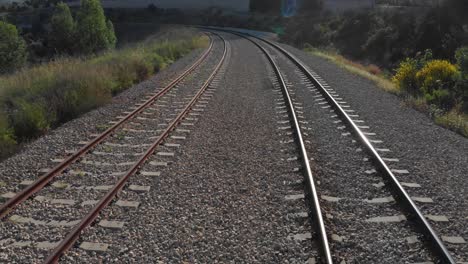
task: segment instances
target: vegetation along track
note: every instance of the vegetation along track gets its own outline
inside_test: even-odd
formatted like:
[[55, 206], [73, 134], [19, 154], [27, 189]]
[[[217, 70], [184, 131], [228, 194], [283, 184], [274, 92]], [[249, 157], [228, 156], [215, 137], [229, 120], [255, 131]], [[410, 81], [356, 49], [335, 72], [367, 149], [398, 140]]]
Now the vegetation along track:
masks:
[[[379, 152], [387, 150], [374, 147], [373, 142], [381, 142], [375, 138], [369, 139], [373, 134], [362, 129], [369, 128], [362, 125], [358, 117], [330, 86], [314, 72], [310, 70], [292, 54], [273, 42], [260, 38], [236, 32], [230, 31], [229, 32], [248, 39], [256, 45], [266, 55], [274, 70], [285, 99], [295, 134], [297, 143], [299, 147], [303, 162], [305, 176], [307, 181], [306, 191], [310, 197], [312, 212], [312, 222], [316, 227], [322, 252], [321, 258], [323, 263], [333, 263], [332, 253], [327, 238], [328, 237], [323, 218], [316, 186], [315, 181], [312, 174], [300, 124], [297, 114], [297, 110], [288, 90], [288, 85], [280, 69], [274, 60], [273, 52], [278, 52], [286, 57], [289, 60], [290, 66], [296, 66], [296, 73], [300, 75], [304, 84], [316, 92], [316, 97], [320, 96], [326, 100], [320, 104], [328, 102], [329, 106], [323, 106], [323, 108], [332, 108], [331, 112], [336, 113], [342, 119], [338, 122], [344, 122], [352, 133], [361, 143], [372, 160], [374, 165], [377, 170], [371, 170], [382, 174], [396, 199], [409, 217], [414, 222], [417, 229], [425, 237], [436, 260], [445, 263], [456, 263], [441, 239], [431, 226], [426, 218], [413, 200], [396, 177], [394, 173], [407, 173], [406, 170], [391, 169], [391, 167], [387, 165], [386, 161], [392, 162], [394, 160], [382, 157]], [[259, 41], [267, 45], [265, 48]], [[271, 49], [271, 55], [268, 49]]]
[[[210, 37], [210, 46], [195, 63], [164, 88], [135, 106], [132, 111], [126, 112], [126, 116], [117, 117], [118, 121], [112, 121], [112, 126], [76, 152], [64, 160], [59, 160], [60, 164], [46, 173], [22, 191], [15, 195], [0, 207], [1, 217], [6, 221], [43, 226], [50, 228], [46, 233], [53, 242], [40, 242], [36, 246], [43, 249], [52, 249], [45, 263], [54, 263], [58, 261], [61, 255], [71, 247], [79, 237], [81, 232], [93, 222], [104, 208], [112, 201], [123, 188], [128, 188], [138, 192], [146, 192], [150, 186], [127, 185], [129, 178], [137, 172], [151, 177], [156, 172], [140, 172], [140, 167], [154, 154], [162, 157], [171, 156], [170, 152], [155, 152], [157, 148], [163, 144], [167, 148], [175, 144], [165, 143], [172, 133], [184, 133], [186, 129], [175, 129], [180, 125], [191, 125], [182, 121], [192, 119], [187, 117], [190, 111], [202, 110], [195, 106], [217, 74], [226, 58], [227, 48], [226, 41], [220, 36], [216, 34], [223, 44], [223, 48], [214, 48], [215, 41]], [[62, 213], [51, 220], [31, 218], [39, 215], [44, 216], [56, 214], [36, 204], [36, 208], [32, 209], [33, 213], [26, 207], [34, 205], [27, 199], [38, 193], [42, 194], [34, 197], [35, 202], [48, 201], [65, 205], [74, 200], [56, 199], [52, 198], [64, 193], [59, 189], [71, 189], [67, 183], [55, 182], [55, 189], [51, 191], [49, 184], [59, 175], [72, 183], [78, 178], [85, 178], [91, 175], [101, 175], [84, 180], [86, 183], [105, 184], [96, 186], [76, 186], [72, 192], [76, 196], [67, 193], [70, 199], [85, 200], [79, 210], [64, 207]], [[184, 81], [190, 81], [196, 74], [199, 90], [194, 90], [193, 85], [184, 85]], [[208, 63], [207, 57], [219, 58], [219, 62], [214, 65]], [[16, 244], [25, 246], [32, 245], [32, 241], [17, 241]], [[131, 206], [132, 202], [120, 201], [122, 206]], [[153, 166], [164, 166], [166, 162], [154, 162]], [[127, 150], [117, 154], [112, 148]], [[118, 222], [107, 221], [107, 225], [119, 225]], [[66, 228], [72, 228], [64, 237], [63, 233]], [[84, 208], [90, 205], [94, 207], [89, 211]], [[103, 191], [107, 191], [104, 196], [98, 194]], [[164, 129], [154, 130], [154, 127], [162, 127]], [[176, 139], [182, 136], [170, 136]], [[17, 214], [11, 215], [13, 209]], [[101, 245], [87, 245], [99, 247]], [[22, 254], [18, 250], [18, 257]], [[116, 168], [121, 170], [116, 172]]]

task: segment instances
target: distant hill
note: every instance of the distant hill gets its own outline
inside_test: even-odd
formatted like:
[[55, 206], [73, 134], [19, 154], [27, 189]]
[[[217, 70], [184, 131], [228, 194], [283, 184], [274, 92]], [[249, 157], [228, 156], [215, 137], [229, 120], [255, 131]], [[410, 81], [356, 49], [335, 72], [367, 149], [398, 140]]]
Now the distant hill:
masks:
[[[192, 9], [202, 9], [210, 7], [215, 6], [228, 9], [232, 9], [238, 11], [243, 11], [247, 12], [249, 9], [249, 0], [234, 0], [236, 1], [228, 0], [102, 0], [103, 6], [110, 8], [114, 7], [131, 8], [146, 7], [150, 4], [154, 4], [158, 7], [163, 8], [169, 8]], [[76, 5], [81, 1], [77, 0], [68, 0], [67, 2], [72, 5]]]

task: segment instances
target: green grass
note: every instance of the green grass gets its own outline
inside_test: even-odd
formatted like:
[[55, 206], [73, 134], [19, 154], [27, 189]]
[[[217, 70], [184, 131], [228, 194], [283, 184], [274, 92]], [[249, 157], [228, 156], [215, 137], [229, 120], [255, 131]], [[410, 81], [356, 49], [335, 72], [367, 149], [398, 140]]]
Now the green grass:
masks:
[[373, 81], [377, 86], [385, 91], [398, 95], [403, 98], [405, 104], [429, 115], [433, 119], [436, 124], [456, 132], [468, 138], [468, 115], [460, 110], [456, 107], [449, 111], [444, 111], [428, 103], [424, 98], [411, 96], [402, 91], [390, 80], [383, 75], [381, 70], [377, 66], [371, 65], [366, 66], [356, 62], [354, 62], [336, 53], [311, 48], [309, 48], [304, 51], [319, 57], [324, 58], [353, 73]]
[[59, 58], [51, 62], [25, 69], [10, 75], [0, 77], [0, 159], [9, 156], [16, 150], [18, 143], [27, 142], [68, 121], [109, 102], [113, 96], [137, 83], [143, 81], [194, 49], [207, 47], [209, 41], [207, 37], [188, 30], [181, 30], [181, 32], [149, 39], [125, 48], [86, 58]]

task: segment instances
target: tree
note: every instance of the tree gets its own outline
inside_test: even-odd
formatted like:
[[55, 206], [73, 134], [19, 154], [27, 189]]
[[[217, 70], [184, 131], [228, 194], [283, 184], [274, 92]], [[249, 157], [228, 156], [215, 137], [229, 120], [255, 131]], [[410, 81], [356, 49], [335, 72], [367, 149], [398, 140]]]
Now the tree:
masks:
[[21, 67], [25, 64], [27, 57], [26, 45], [24, 39], [18, 35], [18, 31], [14, 25], [1, 21], [0, 22], [0, 73], [6, 73], [11, 72]]
[[110, 41], [115, 33], [108, 31], [114, 28], [112, 27], [108, 27], [102, 6], [101, 5], [99, 0], [81, 0], [81, 7], [77, 17], [76, 33], [78, 50], [83, 53], [95, 53], [99, 51], [111, 48], [113, 46]]
[[51, 19], [51, 26], [50, 43], [51, 47], [55, 49], [58, 53], [71, 53], [74, 42], [75, 24], [69, 8], [65, 3], [61, 2], [57, 6], [54, 14]]

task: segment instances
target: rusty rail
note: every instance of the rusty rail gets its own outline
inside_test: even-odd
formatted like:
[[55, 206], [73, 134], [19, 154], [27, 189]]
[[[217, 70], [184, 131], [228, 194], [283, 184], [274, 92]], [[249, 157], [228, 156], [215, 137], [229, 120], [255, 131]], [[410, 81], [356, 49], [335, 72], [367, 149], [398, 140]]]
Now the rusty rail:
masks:
[[210, 36], [210, 45], [194, 64], [193, 64], [175, 79], [159, 92], [149, 99], [143, 104], [112, 126], [67, 158], [48, 172], [41, 176], [33, 183], [18, 193], [0, 206], [0, 219], [2, 219], [12, 211], [15, 207], [23, 202], [39, 191], [52, 181], [56, 176], [60, 174], [74, 162], [87, 153], [92, 148], [100, 143], [110, 135], [119, 127], [124, 123], [142, 111], [153, 102], [165, 94], [180, 82], [206, 59], [208, 55], [212, 50], [213, 46], [213, 41]]
[[167, 137], [188, 113], [207, 88], [221, 67], [226, 57], [227, 51], [227, 45], [225, 39], [218, 35], [222, 40], [224, 44], [224, 51], [222, 57], [210, 76], [197, 93], [187, 105], [184, 109], [156, 140], [151, 146], [125, 174], [117, 183], [98, 203], [67, 235], [51, 253], [45, 261], [44, 263], [57, 263], [59, 259], [76, 241], [79, 237], [82, 231], [94, 222], [94, 221], [102, 210], [107, 207], [114, 198], [124, 186], [130, 177], [137, 172], [150, 156], [154, 153], [156, 149]]

